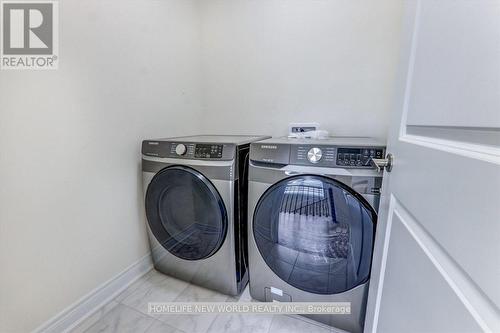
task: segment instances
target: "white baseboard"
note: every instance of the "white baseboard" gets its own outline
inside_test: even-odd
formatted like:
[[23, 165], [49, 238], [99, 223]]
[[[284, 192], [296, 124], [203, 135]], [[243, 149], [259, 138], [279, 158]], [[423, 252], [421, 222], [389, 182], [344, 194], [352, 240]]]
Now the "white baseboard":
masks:
[[55, 333], [68, 332], [91, 315], [101, 307], [113, 299], [130, 285], [149, 271], [153, 267], [151, 254], [147, 254], [136, 262], [114, 277], [107, 281], [43, 324], [33, 331], [37, 333]]

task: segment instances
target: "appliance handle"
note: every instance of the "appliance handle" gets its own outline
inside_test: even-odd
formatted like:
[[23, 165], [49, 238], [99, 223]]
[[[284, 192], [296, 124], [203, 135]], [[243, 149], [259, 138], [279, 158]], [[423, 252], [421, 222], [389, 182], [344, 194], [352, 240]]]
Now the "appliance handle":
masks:
[[380, 159], [370, 158], [370, 164], [374, 167], [375, 167], [378, 172], [381, 172], [384, 168], [387, 172], [391, 172], [393, 164], [393, 155], [389, 153], [390, 154], [387, 154], [385, 159]]

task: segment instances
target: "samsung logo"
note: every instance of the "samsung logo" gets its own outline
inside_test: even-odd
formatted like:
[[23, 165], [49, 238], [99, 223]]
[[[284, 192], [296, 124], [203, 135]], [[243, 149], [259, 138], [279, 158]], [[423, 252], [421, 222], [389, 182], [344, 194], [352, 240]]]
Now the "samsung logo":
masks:
[[277, 149], [279, 148], [275, 145], [261, 145], [261, 149]]
[[159, 142], [148, 142], [149, 145], [159, 145]]

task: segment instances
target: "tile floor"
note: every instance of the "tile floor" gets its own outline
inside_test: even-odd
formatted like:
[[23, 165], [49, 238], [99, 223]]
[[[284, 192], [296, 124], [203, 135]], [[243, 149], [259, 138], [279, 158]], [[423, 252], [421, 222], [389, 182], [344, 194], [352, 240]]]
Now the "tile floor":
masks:
[[148, 302], [167, 302], [171, 301], [198, 302], [225, 302], [252, 301], [247, 288], [240, 297], [230, 297], [162, 274], [152, 270], [129, 287], [113, 300], [98, 310], [72, 330], [72, 333], [83, 333], [110, 332], [124, 333], [128, 332], [139, 333], [230, 333], [234, 332], [253, 333], [300, 333], [326, 333], [339, 332], [334, 329], [300, 316], [278, 315], [225, 314], [187, 315], [156, 315], [147, 313]]

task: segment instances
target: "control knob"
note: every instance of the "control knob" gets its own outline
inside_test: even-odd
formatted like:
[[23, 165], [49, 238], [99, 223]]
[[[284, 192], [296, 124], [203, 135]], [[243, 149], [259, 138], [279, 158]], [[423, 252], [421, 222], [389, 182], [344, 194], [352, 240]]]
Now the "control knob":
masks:
[[178, 144], [175, 149], [176, 154], [180, 156], [184, 155], [186, 153], [187, 149], [185, 145], [183, 144]]
[[312, 163], [318, 163], [321, 159], [323, 154], [321, 149], [319, 148], [314, 147], [309, 150], [307, 154], [307, 159]]

